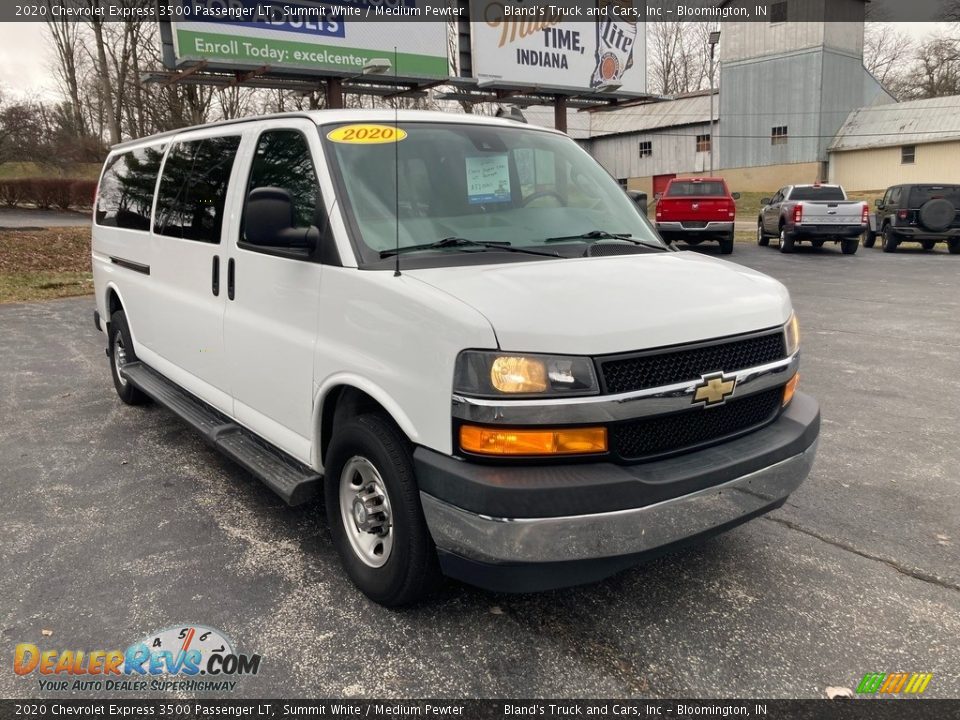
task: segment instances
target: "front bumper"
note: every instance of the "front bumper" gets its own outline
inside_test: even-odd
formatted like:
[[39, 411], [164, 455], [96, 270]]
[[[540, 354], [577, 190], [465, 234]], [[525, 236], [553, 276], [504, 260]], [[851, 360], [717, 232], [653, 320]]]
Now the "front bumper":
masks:
[[738, 439], [675, 458], [629, 466], [601, 463], [505, 467], [466, 463], [419, 447], [414, 456], [426, 522], [440, 553], [441, 566], [447, 574], [491, 590], [524, 592], [595, 581], [677, 545], [720, 532], [781, 505], [808, 475], [814, 459], [819, 429], [819, 406], [811, 397], [798, 392], [790, 407], [773, 424]]

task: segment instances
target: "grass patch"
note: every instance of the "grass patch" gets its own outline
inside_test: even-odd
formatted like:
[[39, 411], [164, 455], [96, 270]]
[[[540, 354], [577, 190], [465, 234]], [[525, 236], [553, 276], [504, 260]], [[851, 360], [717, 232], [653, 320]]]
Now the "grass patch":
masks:
[[90, 250], [90, 229], [86, 227], [69, 227], [38, 230], [0, 230], [0, 303], [40, 300], [89, 294], [93, 292]]
[[0, 303], [23, 302], [87, 295], [93, 293], [93, 280], [91, 272], [42, 272], [38, 273], [0, 273]]

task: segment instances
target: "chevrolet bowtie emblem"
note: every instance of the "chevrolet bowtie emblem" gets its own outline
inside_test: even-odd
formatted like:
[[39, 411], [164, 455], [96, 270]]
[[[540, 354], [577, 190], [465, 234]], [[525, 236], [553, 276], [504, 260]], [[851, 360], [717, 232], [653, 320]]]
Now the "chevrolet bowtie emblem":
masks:
[[693, 403], [702, 403], [707, 407], [724, 403], [728, 397], [733, 394], [736, 386], [736, 377], [725, 379], [723, 372], [703, 376], [701, 382], [696, 388]]

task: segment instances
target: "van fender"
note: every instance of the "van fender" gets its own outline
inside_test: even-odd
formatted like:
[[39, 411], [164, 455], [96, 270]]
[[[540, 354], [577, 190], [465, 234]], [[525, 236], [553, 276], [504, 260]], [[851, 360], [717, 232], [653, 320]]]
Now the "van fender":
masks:
[[365, 393], [381, 405], [411, 442], [419, 443], [419, 434], [414, 424], [408, 415], [386, 390], [373, 381], [365, 377], [351, 373], [338, 373], [325, 379], [315, 394], [313, 408], [314, 441], [311, 445], [311, 466], [322, 471], [321, 447], [323, 408], [333, 389], [342, 386], [352, 387]]
[[[122, 307], [126, 313], [126, 304], [122, 293], [114, 281], [111, 280], [107, 282], [103, 295], [103, 305], [105, 312], [105, 316], [104, 320], [105, 326], [109, 325], [111, 314], [108, 299], [111, 291], [116, 295]], [[137, 338], [134, 319], [128, 315], [127, 322], [131, 337], [134, 343], [134, 351], [136, 351], [136, 345], [139, 344]], [[109, 333], [107, 333], [107, 342], [109, 347], [110, 340]]]

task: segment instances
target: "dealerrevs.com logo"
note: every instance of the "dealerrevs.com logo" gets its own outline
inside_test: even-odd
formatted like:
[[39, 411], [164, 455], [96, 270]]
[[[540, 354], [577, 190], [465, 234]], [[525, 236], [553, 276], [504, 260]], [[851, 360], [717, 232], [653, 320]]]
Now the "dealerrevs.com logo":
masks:
[[122, 650], [41, 650], [36, 644], [22, 643], [17, 645], [14, 654], [14, 673], [19, 676], [36, 675], [40, 691], [170, 691], [174, 690], [227, 692], [234, 690], [240, 676], [258, 674], [262, 657], [258, 654], [241, 654], [236, 652], [231, 641], [218, 630], [200, 625], [185, 625], [170, 627], [152, 634]]

